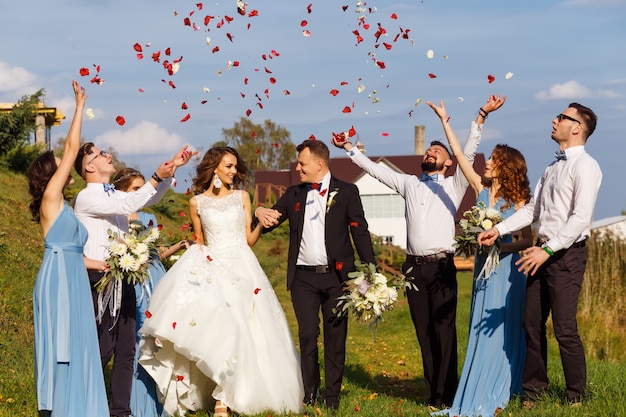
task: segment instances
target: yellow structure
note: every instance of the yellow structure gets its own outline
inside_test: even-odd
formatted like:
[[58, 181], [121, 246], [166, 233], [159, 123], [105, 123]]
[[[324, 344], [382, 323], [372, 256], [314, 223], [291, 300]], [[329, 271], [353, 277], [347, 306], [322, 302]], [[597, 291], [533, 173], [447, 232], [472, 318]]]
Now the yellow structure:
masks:
[[[51, 140], [50, 135], [52, 126], [59, 126], [65, 117], [60, 109], [52, 107], [46, 107], [44, 103], [38, 103], [35, 115], [36, 126], [35, 137], [35, 142], [38, 144], [44, 144], [48, 150], [51, 146]], [[7, 113], [12, 112], [15, 105], [14, 103], [0, 103], [0, 113]]]

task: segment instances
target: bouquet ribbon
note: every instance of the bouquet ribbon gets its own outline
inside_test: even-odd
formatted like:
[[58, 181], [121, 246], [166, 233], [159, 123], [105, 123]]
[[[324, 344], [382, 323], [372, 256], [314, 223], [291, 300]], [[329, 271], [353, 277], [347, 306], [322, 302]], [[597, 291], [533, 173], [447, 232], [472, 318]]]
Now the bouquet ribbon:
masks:
[[495, 270], [499, 263], [499, 259], [500, 251], [499, 247], [497, 245], [493, 245], [490, 249], [482, 269], [476, 277], [476, 279], [488, 279]]

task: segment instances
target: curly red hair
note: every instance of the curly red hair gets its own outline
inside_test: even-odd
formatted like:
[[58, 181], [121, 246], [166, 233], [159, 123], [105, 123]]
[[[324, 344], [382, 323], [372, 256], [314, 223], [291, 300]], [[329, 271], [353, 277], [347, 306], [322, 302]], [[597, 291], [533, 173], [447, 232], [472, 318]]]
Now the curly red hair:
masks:
[[[502, 212], [506, 210], [512, 205], [523, 203], [527, 203], [530, 199], [531, 192], [529, 180], [527, 174], [527, 167], [524, 156], [516, 149], [504, 144], [499, 144], [494, 147], [491, 157], [493, 165], [492, 170], [497, 173], [497, 177], [500, 184], [500, 188], [495, 198], [501, 197], [505, 200], [505, 204], [501, 208]], [[484, 186], [490, 186], [492, 181], [491, 179], [484, 179]]]

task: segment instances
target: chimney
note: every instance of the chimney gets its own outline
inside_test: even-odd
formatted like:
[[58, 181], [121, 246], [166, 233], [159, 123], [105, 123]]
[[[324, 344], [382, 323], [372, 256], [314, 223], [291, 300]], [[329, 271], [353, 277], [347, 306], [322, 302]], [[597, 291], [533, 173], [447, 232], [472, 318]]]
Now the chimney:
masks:
[[425, 126], [423, 125], [416, 125], [415, 128], [415, 134], [414, 138], [415, 144], [415, 155], [424, 155], [425, 151], [425, 144], [424, 140], [425, 134]]

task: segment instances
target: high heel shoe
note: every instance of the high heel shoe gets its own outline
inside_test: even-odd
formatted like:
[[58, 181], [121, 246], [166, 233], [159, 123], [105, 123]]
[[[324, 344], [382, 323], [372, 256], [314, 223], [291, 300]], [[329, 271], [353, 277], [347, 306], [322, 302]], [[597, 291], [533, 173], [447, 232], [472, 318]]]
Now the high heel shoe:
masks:
[[213, 417], [230, 417], [230, 414], [226, 405], [221, 402], [218, 402], [215, 407], [213, 415]]

